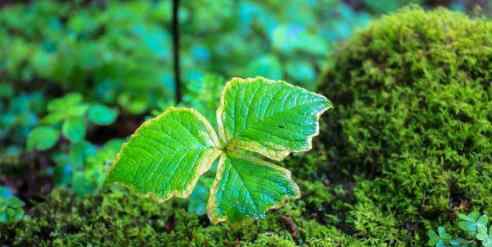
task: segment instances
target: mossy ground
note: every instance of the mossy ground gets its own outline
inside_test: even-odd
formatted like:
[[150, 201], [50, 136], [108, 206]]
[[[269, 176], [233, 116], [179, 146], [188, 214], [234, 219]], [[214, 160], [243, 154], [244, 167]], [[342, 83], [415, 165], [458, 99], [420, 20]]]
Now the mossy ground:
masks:
[[294, 246], [424, 246], [426, 241], [425, 231], [453, 222], [457, 212], [476, 210], [492, 214], [492, 42], [492, 24], [486, 20], [474, 19], [444, 10], [426, 12], [420, 9], [410, 8], [376, 22], [350, 39], [332, 58], [334, 62], [323, 77], [321, 91], [334, 102], [335, 109], [325, 114], [322, 133], [314, 151], [291, 159], [285, 163], [301, 187], [302, 198], [268, 214], [265, 220], [244, 222], [239, 225], [222, 224], [211, 225], [205, 216], [199, 217], [187, 213], [185, 201], [174, 201], [159, 204], [149, 199], [120, 188], [107, 188], [97, 195], [79, 199], [64, 190], [55, 190], [45, 202], [37, 205], [28, 212], [30, 217], [19, 223], [0, 226], [0, 243], [11, 243], [15, 246]]
[[44, 203], [39, 204], [29, 211], [30, 217], [16, 224], [0, 225], [0, 242], [11, 243], [15, 246], [85, 246], [89, 245], [100, 246], [296, 246], [300, 245], [315, 246], [362, 246], [368, 243], [364, 240], [356, 239], [348, 235], [329, 222], [336, 222], [337, 215], [328, 215], [325, 211], [325, 207], [337, 207], [336, 203], [332, 203], [338, 195], [344, 194], [328, 188], [325, 183], [317, 179], [319, 162], [312, 156], [293, 158], [288, 165], [294, 172], [299, 171], [298, 181], [303, 191], [303, 198], [269, 214], [266, 219], [259, 221], [249, 221], [236, 225], [225, 224], [211, 225], [206, 216], [197, 216], [186, 212], [186, 202], [181, 200], [162, 203], [158, 203], [148, 198], [119, 187], [107, 188], [97, 195], [84, 198], [78, 198], [65, 190], [55, 190]]

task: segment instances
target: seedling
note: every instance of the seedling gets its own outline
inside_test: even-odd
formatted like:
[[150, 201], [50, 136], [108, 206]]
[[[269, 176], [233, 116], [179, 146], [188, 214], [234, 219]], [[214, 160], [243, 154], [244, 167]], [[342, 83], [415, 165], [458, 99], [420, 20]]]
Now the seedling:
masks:
[[488, 216], [484, 214], [482, 215], [477, 212], [472, 212], [469, 214], [458, 214], [458, 220], [459, 218], [458, 227], [465, 232], [465, 238], [455, 238], [446, 232], [445, 228], [442, 226], [438, 227], [437, 233], [431, 230], [428, 232], [429, 242], [429, 246], [443, 247], [452, 246], [450, 247], [458, 246], [456, 247], [465, 246], [475, 246], [492, 247], [492, 226], [488, 227]]
[[10, 223], [22, 220], [24, 217], [24, 212], [23, 208], [24, 204], [21, 200], [14, 196], [10, 190], [4, 186], [0, 186], [0, 224], [6, 223]]
[[41, 121], [41, 125], [33, 129], [30, 133], [27, 140], [27, 148], [31, 150], [39, 150], [41, 151], [49, 149], [56, 145], [62, 135], [72, 143], [80, 143], [84, 141], [88, 122], [93, 124], [102, 126], [112, 124], [116, 119], [118, 112], [104, 105], [98, 104], [88, 104], [84, 102], [81, 95], [77, 93], [73, 93], [51, 101], [48, 105], [48, 114]]
[[286, 200], [300, 197], [299, 186], [292, 180], [290, 171], [273, 163], [281, 161], [292, 152], [306, 151], [312, 149], [312, 138], [319, 133], [319, 119], [321, 114], [331, 107], [331, 103], [323, 96], [292, 85], [282, 81], [273, 81], [260, 77], [246, 79], [234, 78], [228, 82], [223, 90], [217, 114], [218, 134], [199, 112], [189, 108], [171, 107], [158, 116], [141, 125], [122, 148], [117, 156], [108, 176], [107, 183], [117, 182], [131, 187], [140, 192], [147, 193], [162, 201], [175, 197], [185, 198], [189, 197], [201, 176], [211, 168], [215, 160], [218, 160], [215, 179], [212, 183], [208, 198], [207, 213], [212, 223], [227, 221], [235, 222], [250, 217], [257, 219], [265, 217], [266, 210], [280, 207]]

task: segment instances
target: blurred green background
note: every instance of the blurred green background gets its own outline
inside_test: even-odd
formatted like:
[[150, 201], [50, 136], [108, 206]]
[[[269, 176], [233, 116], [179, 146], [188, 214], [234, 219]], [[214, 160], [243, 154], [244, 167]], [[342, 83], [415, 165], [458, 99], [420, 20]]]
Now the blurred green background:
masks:
[[[172, 68], [171, 0], [128, 1], [91, 0], [81, 1], [0, 1], [0, 198], [4, 212], [0, 211], [0, 222], [22, 219], [24, 203], [29, 207], [56, 187], [66, 187], [81, 196], [93, 193], [101, 186], [106, 169], [125, 138], [147, 117], [175, 104], [174, 99], [175, 87]], [[486, 1], [412, 0], [192, 0], [182, 1], [178, 20], [181, 28], [181, 58], [184, 98], [180, 104], [194, 107], [210, 118], [214, 118], [214, 110], [223, 84], [230, 77], [263, 76], [273, 79], [282, 79], [313, 90], [317, 87], [318, 78], [324, 67], [331, 62], [328, 57], [338, 44], [379, 16], [390, 13], [406, 5], [415, 4], [429, 9], [440, 6], [479, 15], [490, 13], [491, 6]]]

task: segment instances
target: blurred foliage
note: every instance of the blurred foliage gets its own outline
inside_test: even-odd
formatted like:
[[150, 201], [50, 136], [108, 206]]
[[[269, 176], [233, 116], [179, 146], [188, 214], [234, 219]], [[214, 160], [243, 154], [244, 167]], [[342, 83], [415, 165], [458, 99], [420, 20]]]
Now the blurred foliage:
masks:
[[70, 93], [60, 98], [56, 98], [49, 101], [47, 105], [47, 114], [42, 118], [37, 126], [31, 131], [27, 137], [27, 151], [34, 151], [32, 150], [45, 151], [51, 149], [61, 141], [63, 147], [58, 150], [52, 152], [52, 158], [56, 164], [53, 171], [48, 171], [48, 173], [54, 173], [58, 186], [70, 186], [77, 194], [82, 195], [94, 192], [101, 186], [105, 176], [107, 165], [113, 159], [122, 143], [122, 140], [111, 140], [97, 150], [97, 146], [86, 140], [86, 131], [94, 125], [100, 125], [104, 126], [112, 124], [116, 119], [118, 112], [102, 104], [96, 103], [91, 104], [84, 101], [81, 95], [77, 93]]
[[[42, 0], [23, 5], [10, 5], [0, 10], [0, 56], [7, 58], [0, 62], [0, 68], [8, 80], [36, 83], [40, 80], [52, 82], [67, 90], [77, 90], [103, 103], [117, 103], [130, 113], [140, 113], [154, 108], [164, 101], [171, 101], [174, 88], [171, 71], [171, 48], [169, 26], [171, 1], [107, 1], [102, 5], [94, 3], [82, 6], [75, 1], [60, 2]], [[370, 18], [368, 14], [356, 12], [343, 3], [333, 0], [305, 1], [301, 0], [277, 1], [255, 1], [201, 0], [184, 2], [180, 13], [183, 36], [182, 56], [185, 81], [192, 83], [210, 72], [229, 77], [234, 75], [251, 76], [263, 75], [273, 79], [284, 78], [313, 87], [317, 73], [324, 62], [332, 41], [348, 37], [355, 27], [367, 24]]]
[[149, 1], [121, 3], [111, 2], [104, 8], [94, 5], [83, 7], [73, 1], [58, 2], [54, 1], [36, 1], [30, 4], [9, 5], [0, 11], [0, 38], [1, 56], [7, 58], [0, 62], [0, 68], [4, 73], [5, 79], [40, 84], [39, 80], [57, 83], [63, 89], [80, 91], [103, 103], [117, 102], [127, 110], [134, 113], [142, 112], [157, 101], [165, 99], [166, 94], [172, 93], [163, 86], [170, 63], [170, 47], [168, 33], [162, 28], [168, 20], [170, 12], [165, 9], [169, 1], [153, 4]]
[[99, 103], [91, 104], [84, 102], [82, 96], [77, 93], [71, 93], [59, 98], [50, 100], [47, 106], [47, 115], [42, 118], [39, 126], [34, 129], [29, 135], [27, 139], [27, 150], [47, 150], [54, 146], [58, 141], [60, 134], [69, 141], [74, 144], [84, 141], [86, 136], [87, 129], [89, 124], [102, 125], [110, 125], [115, 121], [118, 113], [117, 111]]
[[218, 108], [223, 87], [226, 81], [223, 77], [217, 75], [211, 74], [207, 74], [201, 79], [191, 82], [186, 85], [187, 93], [184, 97], [183, 102], [184, 105], [191, 106], [204, 115], [215, 128], [216, 126], [216, 109]]
[[0, 153], [4, 155], [15, 156], [19, 155], [23, 149], [25, 141], [32, 128], [34, 128], [39, 122], [39, 118], [38, 114], [43, 110], [44, 98], [42, 92], [23, 93], [25, 92], [16, 92], [10, 84], [0, 84], [0, 149]]
[[449, 234], [443, 226], [438, 227], [437, 232], [432, 230], [428, 231], [429, 241], [429, 246], [441, 247], [452, 246], [450, 247], [471, 246], [475, 246], [492, 247], [492, 225], [489, 229], [488, 222], [488, 215], [481, 215], [477, 212], [473, 212], [467, 215], [465, 214], [458, 214], [459, 221], [458, 222], [458, 226], [464, 233], [463, 238], [458, 238], [453, 236]]
[[4, 186], [0, 186], [0, 224], [6, 223], [10, 223], [18, 221], [23, 219], [24, 215], [24, 211], [23, 209], [24, 203], [13, 195], [9, 188]]

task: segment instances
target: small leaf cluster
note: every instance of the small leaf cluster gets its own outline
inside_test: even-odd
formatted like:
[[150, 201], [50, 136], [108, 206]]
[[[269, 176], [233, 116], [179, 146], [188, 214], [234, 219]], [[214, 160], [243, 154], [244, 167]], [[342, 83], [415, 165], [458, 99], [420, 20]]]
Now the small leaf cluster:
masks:
[[[27, 140], [27, 150], [45, 151], [49, 150], [50, 157], [55, 162], [56, 166], [46, 171], [55, 177], [57, 186], [67, 186], [73, 189], [77, 194], [82, 196], [95, 191], [101, 186], [105, 176], [105, 170], [108, 164], [106, 163], [113, 159], [122, 142], [121, 140], [116, 139], [108, 141], [101, 147], [96, 146], [87, 140], [86, 135], [91, 126], [105, 126], [113, 124], [117, 117], [118, 111], [102, 104], [96, 103], [88, 103], [84, 101], [81, 94], [76, 93], [72, 93], [60, 98], [51, 100], [47, 106], [47, 114], [40, 120], [40, 124], [29, 133]], [[52, 149], [62, 139], [68, 141], [67, 148], [62, 148]]]
[[0, 83], [0, 144], [0, 155], [18, 157], [22, 152], [24, 148], [26, 139], [31, 130], [39, 124], [39, 119], [38, 115], [44, 110], [45, 98], [41, 92], [17, 92], [10, 83]]
[[488, 226], [488, 215], [481, 215], [477, 212], [473, 212], [467, 215], [465, 214], [458, 214], [458, 226], [465, 234], [465, 238], [454, 238], [448, 233], [446, 231], [445, 227], [442, 226], [438, 227], [437, 232], [433, 231], [432, 230], [428, 232], [429, 242], [428, 242], [430, 246], [440, 247], [453, 246], [479, 246], [488, 247], [492, 246], [492, 226]]
[[24, 219], [24, 212], [23, 208], [24, 204], [21, 200], [14, 196], [8, 188], [4, 186], [0, 186], [0, 224], [10, 223], [18, 221]]
[[463, 230], [468, 236], [472, 236], [477, 240], [481, 242], [482, 246], [487, 247], [492, 247], [492, 224], [489, 228], [488, 223], [488, 215], [481, 215], [477, 212], [473, 212], [467, 215], [461, 214], [458, 215], [459, 219], [459, 223], [458, 224], [459, 228]]
[[88, 125], [90, 123], [97, 125], [110, 125], [115, 121], [118, 114], [117, 111], [101, 104], [88, 104], [84, 102], [81, 95], [77, 93], [68, 94], [61, 98], [55, 99], [49, 102], [47, 107], [48, 113], [45, 117], [41, 119], [39, 126], [32, 130], [27, 139], [27, 149], [43, 151], [51, 148], [57, 144], [61, 135], [75, 145], [85, 140]]

